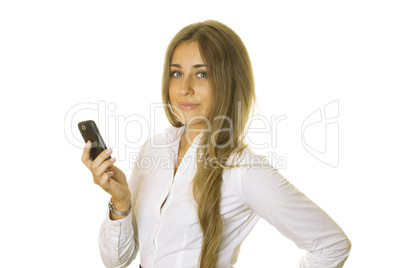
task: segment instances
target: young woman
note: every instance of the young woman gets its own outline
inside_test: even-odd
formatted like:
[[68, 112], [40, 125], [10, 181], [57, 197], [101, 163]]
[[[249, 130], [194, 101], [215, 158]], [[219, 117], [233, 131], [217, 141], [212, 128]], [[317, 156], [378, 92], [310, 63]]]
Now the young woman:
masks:
[[[111, 195], [108, 212], [100, 231], [99, 242], [102, 259], [106, 267], [128, 267], [139, 251], [142, 268], [197, 267], [205, 268], [218, 267], [234, 267], [241, 244], [260, 218], [266, 220], [308, 253], [300, 261], [300, 267], [342, 267], [348, 256], [351, 245], [345, 234], [329, 216], [288, 181], [260, 155], [253, 152], [244, 142], [247, 133], [245, 126], [255, 99], [252, 67], [245, 46], [235, 32], [225, 25], [216, 21], [209, 20], [204, 22], [192, 24], [184, 28], [173, 38], [166, 52], [163, 77], [162, 96], [166, 114], [171, 126], [162, 133], [150, 138], [141, 148], [128, 184], [125, 176], [114, 164], [116, 159], [105, 160], [113, 153], [110, 148], [93, 160], [89, 157], [90, 141], [85, 147], [81, 161], [92, 171], [94, 182]], [[157, 168], [149, 163], [161, 163]]]

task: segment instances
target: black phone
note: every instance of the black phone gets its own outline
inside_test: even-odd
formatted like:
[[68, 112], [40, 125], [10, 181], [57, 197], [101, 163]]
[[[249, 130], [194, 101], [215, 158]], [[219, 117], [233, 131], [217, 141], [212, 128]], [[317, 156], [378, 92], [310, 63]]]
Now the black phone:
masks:
[[[86, 143], [90, 140], [92, 144], [91, 147], [90, 154], [93, 160], [102, 152], [107, 149], [106, 145], [99, 131], [95, 122], [91, 120], [87, 120], [89, 121], [83, 121], [78, 123], [78, 127], [85, 142]], [[110, 159], [111, 157], [110, 156], [106, 159]]]

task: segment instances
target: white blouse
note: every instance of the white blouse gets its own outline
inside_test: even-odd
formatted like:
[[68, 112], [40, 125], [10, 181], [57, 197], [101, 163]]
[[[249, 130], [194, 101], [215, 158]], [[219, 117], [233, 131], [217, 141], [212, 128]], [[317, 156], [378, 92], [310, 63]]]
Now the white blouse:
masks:
[[[110, 220], [108, 211], [99, 234], [99, 244], [102, 259], [106, 267], [127, 267], [140, 251], [140, 261], [143, 268], [182, 268], [198, 267], [198, 263], [202, 244], [202, 234], [197, 215], [197, 205], [193, 197], [191, 182], [196, 172], [196, 152], [202, 133], [197, 136], [184, 156], [175, 175], [174, 170], [181, 136], [185, 126], [178, 128], [170, 126], [165, 131], [147, 140], [140, 150], [129, 181], [133, 207], [132, 211], [128, 217], [114, 221]], [[247, 167], [239, 167], [224, 170], [220, 206], [223, 225], [223, 231], [217, 257], [217, 268], [235, 267], [241, 244], [261, 217], [274, 226], [285, 236], [295, 242], [298, 247], [307, 250], [306, 254], [300, 261], [300, 267], [342, 267], [349, 253], [351, 245], [349, 240], [337, 224], [321, 209], [303, 194], [268, 163], [266, 158], [253, 152], [250, 148], [246, 148], [240, 158], [230, 158], [231, 163], [252, 164]], [[165, 204], [161, 207], [166, 198]]]

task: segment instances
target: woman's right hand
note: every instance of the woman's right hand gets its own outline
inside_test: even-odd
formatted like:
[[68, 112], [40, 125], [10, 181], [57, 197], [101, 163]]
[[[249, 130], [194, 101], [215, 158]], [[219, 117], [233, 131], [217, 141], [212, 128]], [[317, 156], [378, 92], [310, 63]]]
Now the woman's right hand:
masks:
[[89, 141], [85, 146], [81, 160], [92, 173], [94, 183], [100, 186], [101, 188], [112, 196], [112, 201], [115, 205], [117, 209], [121, 211], [125, 211], [129, 209], [131, 196], [126, 177], [120, 169], [113, 165], [116, 161], [116, 158], [106, 159], [111, 155], [112, 151], [110, 148], [104, 151], [97, 156], [93, 161], [90, 155], [91, 142]]

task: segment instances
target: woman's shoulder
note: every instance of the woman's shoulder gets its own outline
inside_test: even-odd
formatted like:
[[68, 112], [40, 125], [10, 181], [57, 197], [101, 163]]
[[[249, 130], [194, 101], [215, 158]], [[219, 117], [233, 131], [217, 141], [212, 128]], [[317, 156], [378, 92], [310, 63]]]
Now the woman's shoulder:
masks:
[[269, 163], [268, 159], [263, 155], [255, 151], [248, 145], [240, 152], [236, 152], [231, 155], [229, 159], [229, 163], [233, 165], [256, 166], [256, 165], [267, 164]]
[[177, 142], [177, 136], [181, 128], [179, 127], [175, 127], [171, 125], [163, 130], [152, 134], [152, 131], [148, 136], [146, 140], [141, 147], [141, 149], [144, 153], [152, 151], [156, 149], [161, 149], [169, 147], [173, 144], [171, 143]]

